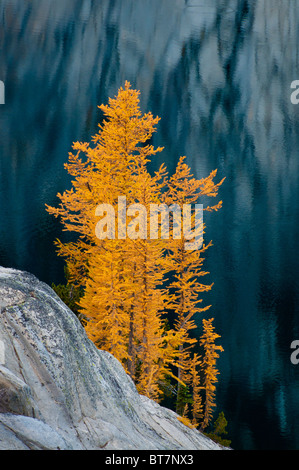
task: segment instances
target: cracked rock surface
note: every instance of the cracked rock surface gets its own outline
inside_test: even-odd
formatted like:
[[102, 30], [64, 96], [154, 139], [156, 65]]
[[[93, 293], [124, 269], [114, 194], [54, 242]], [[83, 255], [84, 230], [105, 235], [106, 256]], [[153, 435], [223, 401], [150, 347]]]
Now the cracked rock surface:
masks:
[[69, 450], [99, 449], [108, 450], [181, 450], [213, 450], [222, 448], [195, 429], [190, 429], [179, 422], [175, 413], [138, 394], [134, 384], [121, 365], [112, 355], [104, 351], [99, 351], [87, 337], [84, 329], [74, 314], [70, 311], [49, 286], [39, 281], [32, 274], [0, 267], [0, 450], [54, 449]]

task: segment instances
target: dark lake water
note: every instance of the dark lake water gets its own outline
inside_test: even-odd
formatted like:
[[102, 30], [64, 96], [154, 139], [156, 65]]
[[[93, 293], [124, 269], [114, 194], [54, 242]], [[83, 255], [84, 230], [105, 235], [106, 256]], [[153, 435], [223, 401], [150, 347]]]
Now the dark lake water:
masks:
[[299, 78], [299, 2], [292, 0], [78, 0], [0, 0], [0, 80], [5, 82], [6, 105], [0, 105], [0, 265], [28, 270], [47, 283], [63, 281], [63, 262], [56, 257], [53, 240], [61, 236], [61, 228], [45, 210], [44, 204], [57, 205], [56, 193], [65, 191], [70, 183], [63, 166], [73, 141], [89, 140], [96, 131], [99, 115], [98, 104], [106, 103], [128, 79], [141, 93], [141, 108], [161, 117], [154, 144], [166, 147], [156, 165], [164, 161], [171, 173], [180, 155], [185, 155], [196, 177], [205, 177], [216, 167], [220, 178], [227, 177], [220, 193], [224, 208], [219, 213], [206, 216], [207, 236], [214, 244], [207, 254], [205, 267], [210, 273], [208, 280], [215, 283], [212, 291], [204, 297], [205, 303], [214, 305], [208, 315], [215, 317], [215, 325], [224, 350], [218, 363], [220, 372], [217, 394], [218, 411], [223, 410], [228, 421], [229, 436], [235, 449], [299, 449], [299, 367], [290, 362], [291, 342], [299, 338], [299, 260], [297, 243], [299, 235], [299, 106], [291, 103], [291, 82]]

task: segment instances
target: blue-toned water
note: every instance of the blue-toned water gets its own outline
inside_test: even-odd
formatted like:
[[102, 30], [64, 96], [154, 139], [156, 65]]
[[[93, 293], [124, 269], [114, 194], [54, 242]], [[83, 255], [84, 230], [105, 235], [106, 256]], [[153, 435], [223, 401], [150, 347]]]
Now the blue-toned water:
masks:
[[299, 78], [299, 3], [292, 0], [95, 0], [0, 0], [0, 78], [5, 84], [5, 105], [0, 105], [0, 265], [28, 270], [49, 284], [63, 281], [63, 262], [56, 256], [53, 242], [56, 237], [62, 237], [60, 225], [45, 211], [45, 203], [57, 205], [56, 194], [65, 190], [71, 184], [63, 167], [74, 140], [87, 141], [96, 131], [100, 116], [97, 105], [107, 102], [127, 80], [141, 92], [141, 109], [162, 117], [153, 143], [166, 148], [153, 165], [158, 167], [164, 160], [171, 173], [180, 155], [185, 155], [196, 177], [205, 177], [216, 167], [220, 178], [227, 177], [220, 192], [224, 208], [216, 214], [206, 214], [207, 236], [214, 244], [207, 254], [205, 267], [210, 273], [208, 280], [215, 283], [212, 292], [205, 295], [205, 303], [214, 305], [208, 315], [215, 317], [215, 325], [224, 350], [218, 363], [220, 373], [217, 394], [218, 411], [223, 410], [228, 421], [229, 436], [235, 449], [299, 449], [299, 367], [290, 362], [290, 343], [299, 337], [299, 260], [297, 244], [299, 235], [299, 106], [291, 103], [291, 82]]

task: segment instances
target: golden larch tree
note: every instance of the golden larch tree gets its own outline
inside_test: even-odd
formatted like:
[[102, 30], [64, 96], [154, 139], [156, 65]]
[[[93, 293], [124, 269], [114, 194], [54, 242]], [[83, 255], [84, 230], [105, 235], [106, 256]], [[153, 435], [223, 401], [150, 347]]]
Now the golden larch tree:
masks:
[[[202, 302], [201, 294], [210, 290], [214, 284], [205, 284], [201, 282], [202, 277], [210, 273], [203, 270], [203, 254], [213, 243], [204, 244], [203, 239], [205, 228], [201, 215], [193, 211], [190, 217], [190, 225], [187, 231], [180, 227], [178, 231], [181, 235], [175, 236], [176, 227], [174, 219], [172, 226], [172, 237], [167, 254], [168, 270], [173, 273], [169, 288], [172, 293], [170, 306], [175, 318], [174, 323], [176, 331], [181, 333], [182, 340], [179, 346], [178, 373], [178, 386], [176, 411], [181, 415], [184, 409], [184, 384], [187, 380], [188, 370], [192, 363], [192, 349], [197, 340], [189, 333], [197, 327], [195, 320], [198, 315], [208, 310], [211, 306], [201, 306]], [[181, 157], [177, 165], [176, 171], [168, 182], [168, 190], [165, 194], [164, 199], [167, 204], [177, 204], [183, 214], [184, 206], [191, 207], [195, 204], [199, 204], [202, 196], [216, 197], [220, 186], [224, 180], [217, 183], [213, 182], [218, 171], [213, 171], [207, 178], [197, 179], [191, 174], [191, 170], [185, 162], [186, 157]], [[222, 205], [222, 201], [211, 206], [202, 207], [203, 211], [218, 211]], [[191, 249], [186, 249], [187, 243], [191, 244]]]
[[[57, 242], [58, 254], [66, 259], [70, 282], [84, 289], [84, 294], [79, 303], [79, 308], [86, 321], [85, 326], [88, 335], [97, 346], [107, 350], [120, 360], [134, 380], [140, 392], [158, 400], [161, 384], [166, 373], [171, 373], [169, 366], [175, 357], [178, 343], [178, 335], [171, 331], [166, 331], [164, 314], [166, 298], [166, 293], [162, 288], [164, 272], [160, 265], [165, 247], [161, 240], [149, 240], [142, 232], [137, 222], [138, 205], [147, 211], [151, 203], [160, 203], [166, 170], [163, 165], [152, 177], [146, 167], [151, 158], [163, 149], [147, 144], [159, 120], [150, 113], [142, 115], [139, 105], [139, 92], [131, 89], [130, 83], [126, 82], [124, 89], [120, 88], [117, 97], [109, 100], [109, 104], [99, 106], [105, 116], [91, 143], [76, 142], [65, 166], [69, 174], [73, 177], [72, 188], [59, 195], [60, 203], [58, 208], [47, 206], [47, 211], [60, 219], [65, 229], [78, 235], [77, 241], [69, 243]], [[125, 199], [127, 206], [136, 205], [136, 211], [126, 218], [124, 226], [114, 223], [120, 197]]]
[[222, 346], [215, 344], [215, 340], [221, 337], [215, 331], [213, 323], [214, 319], [212, 318], [207, 320], [203, 318], [203, 333], [200, 339], [200, 344], [204, 350], [204, 354], [202, 363], [204, 378], [205, 401], [203, 419], [201, 426], [202, 431], [208, 426], [211, 420], [213, 413], [213, 409], [216, 405], [215, 400], [215, 396], [216, 388], [215, 384], [218, 380], [216, 376], [220, 373], [216, 367], [216, 362], [219, 357], [218, 351], [223, 351]]
[[[153, 157], [163, 150], [148, 143], [156, 129], [159, 119], [150, 113], [142, 114], [139, 103], [139, 91], [133, 90], [127, 81], [124, 88], [120, 88], [117, 95], [106, 105], [99, 106], [104, 115], [98, 131], [89, 142], [75, 142], [65, 167], [72, 178], [72, 188], [57, 196], [60, 201], [58, 207], [47, 206], [48, 212], [59, 218], [65, 231], [74, 233], [75, 240], [68, 243], [56, 240], [59, 255], [65, 258], [69, 282], [84, 292], [78, 304], [89, 337], [97, 346], [110, 352], [120, 361], [136, 383], [139, 392], [157, 400], [163, 395], [163, 384], [168, 376], [174, 378], [179, 382], [178, 396], [185, 379], [192, 378], [193, 396], [193, 415], [196, 420], [200, 414], [198, 375], [195, 368], [199, 366], [199, 359], [190, 353], [196, 340], [189, 333], [196, 328], [196, 316], [210, 308], [201, 306], [200, 294], [211, 289], [211, 285], [202, 284], [200, 280], [206, 273], [203, 269], [203, 253], [212, 243], [186, 251], [186, 243], [193, 243], [179, 222], [181, 237], [174, 236], [179, 226], [171, 224], [169, 238], [153, 232], [149, 216], [153, 204], [159, 207], [176, 205], [183, 214], [185, 207], [197, 203], [201, 196], [216, 197], [222, 181], [215, 183], [216, 169], [207, 178], [195, 179], [185, 161], [185, 157], [180, 157], [175, 174], [170, 179], [163, 164], [152, 176], [146, 167]], [[167, 314], [170, 310], [174, 317], [173, 327], [168, 327]], [[195, 212], [190, 211], [188, 220], [192, 226], [196, 221]], [[219, 210], [220, 203], [203, 208], [208, 211]], [[199, 225], [197, 238], [203, 238], [204, 225]], [[163, 223], [159, 231], [165, 235]], [[174, 374], [174, 368], [178, 369], [178, 374]]]

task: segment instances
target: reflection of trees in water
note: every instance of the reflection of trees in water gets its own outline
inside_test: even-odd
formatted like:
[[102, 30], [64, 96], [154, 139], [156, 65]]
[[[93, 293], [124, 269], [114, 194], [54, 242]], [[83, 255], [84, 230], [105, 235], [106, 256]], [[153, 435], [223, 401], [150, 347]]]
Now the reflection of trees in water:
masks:
[[[281, 89], [285, 87], [283, 72], [294, 73], [294, 51], [290, 53], [295, 31], [288, 28], [292, 17], [299, 17], [294, 2], [287, 1], [275, 8], [276, 1], [220, 0], [214, 2], [166, 0], [162, 3], [144, 0], [141, 7], [128, 0], [125, 7], [120, 1], [106, 2], [54, 1], [50, 9], [44, 0], [32, 3], [4, 0], [1, 4], [2, 38], [5, 60], [1, 61], [0, 70], [12, 80], [10, 87], [19, 107], [23, 102], [26, 122], [19, 130], [36, 136], [36, 129], [49, 130], [57, 136], [66, 125], [70, 131], [64, 131], [68, 140], [75, 135], [81, 137], [84, 128], [86, 136], [95, 128], [99, 113], [95, 106], [114, 94], [125, 79], [129, 79], [136, 87], [141, 89], [144, 108], [155, 106], [155, 111], [169, 123], [161, 122], [164, 137], [177, 148], [175, 135], [179, 136], [179, 148], [184, 150], [189, 140], [190, 127], [202, 128], [201, 143], [204, 136], [215, 159], [215, 150], [229, 145], [226, 138], [228, 133], [238, 134], [241, 153], [248, 150], [248, 145], [258, 129], [251, 129], [263, 114], [268, 136], [273, 126], [273, 114], [284, 117], [290, 108], [282, 108]], [[273, 90], [275, 82], [279, 97]], [[259, 135], [258, 144], [263, 140], [263, 135]], [[274, 33], [270, 35], [272, 22]], [[182, 116], [182, 110], [189, 120]]]

